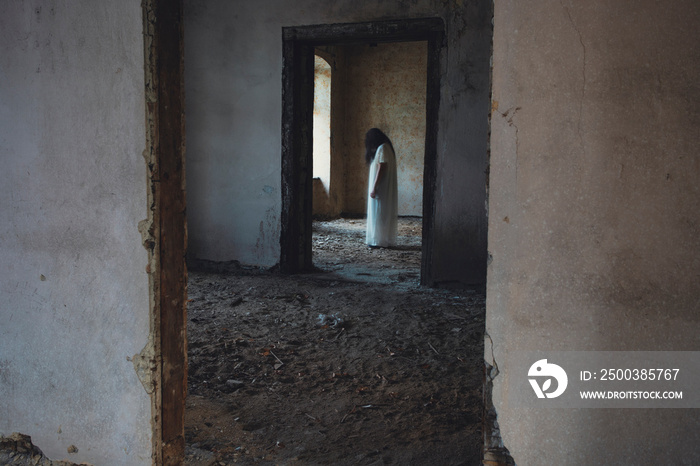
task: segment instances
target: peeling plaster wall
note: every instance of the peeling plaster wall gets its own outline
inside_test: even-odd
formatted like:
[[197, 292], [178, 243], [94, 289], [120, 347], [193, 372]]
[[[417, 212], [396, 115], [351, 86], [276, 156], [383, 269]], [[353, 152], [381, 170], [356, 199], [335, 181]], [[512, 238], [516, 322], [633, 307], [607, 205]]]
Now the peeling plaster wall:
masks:
[[405, 42], [341, 47], [345, 55], [346, 67], [341, 71], [346, 77], [343, 93], [345, 118], [346, 125], [342, 129], [344, 142], [343, 155], [346, 160], [345, 184], [346, 188], [344, 212], [356, 214], [366, 214], [368, 171], [364, 158], [364, 135], [371, 127], [378, 127], [389, 136], [396, 151], [398, 171], [399, 215], [422, 216], [423, 172], [425, 149], [427, 65], [427, 42]]
[[[114, 2], [30, 0], [0, 2], [0, 237], [0, 434], [25, 433], [52, 459], [115, 465], [151, 464], [151, 402], [129, 358], [147, 345], [149, 326], [148, 279], [145, 270], [147, 258], [137, 226], [146, 215], [144, 92], [143, 37], [141, 6], [138, 0]], [[70, 445], [77, 447], [77, 453], [68, 453]]]
[[442, 70], [435, 226], [431, 247], [434, 251], [432, 265], [435, 281], [485, 282], [486, 247], [485, 194], [487, 159], [491, 30], [491, 3], [483, 0], [467, 3], [459, 1], [425, 0], [375, 2], [302, 0], [293, 3], [276, 0], [259, 1], [185, 0], [185, 81], [186, 85], [189, 255], [214, 260], [239, 260], [245, 263], [272, 265], [278, 262], [280, 252], [282, 27], [403, 18], [442, 17], [446, 25], [445, 49], [442, 58]]
[[491, 169], [489, 197], [489, 250], [493, 258], [488, 271], [487, 329], [494, 346], [487, 339], [487, 360], [495, 360], [501, 372], [494, 381], [494, 400], [503, 439], [518, 464], [700, 464], [699, 410], [641, 409], [527, 410], [507, 404], [506, 379], [522, 368], [508, 366], [508, 356], [528, 350], [700, 350], [698, 303], [700, 299], [700, 160], [699, 61], [697, 35], [700, 24], [700, 4], [692, 0], [672, 2], [546, 1], [499, 1], [495, 3]]

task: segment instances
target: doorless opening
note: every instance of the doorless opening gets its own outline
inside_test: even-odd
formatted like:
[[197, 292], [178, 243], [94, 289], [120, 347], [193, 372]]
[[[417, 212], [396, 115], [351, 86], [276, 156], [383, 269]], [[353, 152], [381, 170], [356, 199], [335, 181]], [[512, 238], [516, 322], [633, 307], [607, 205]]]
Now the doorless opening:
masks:
[[[314, 267], [328, 272], [333, 271], [352, 277], [368, 274], [382, 280], [398, 273], [402, 280], [419, 281], [421, 256], [423, 181], [425, 146], [427, 69], [427, 41], [330, 45], [315, 48], [315, 63], [313, 147], [313, 245], [312, 259]], [[386, 251], [369, 251], [364, 244], [366, 227], [364, 219], [368, 210], [369, 167], [365, 160], [364, 136], [369, 128], [380, 128], [392, 141], [396, 156], [397, 180], [398, 235], [396, 244]]]
[[[281, 247], [280, 268], [289, 274], [312, 269], [313, 128], [314, 48], [320, 46], [372, 43], [427, 41], [428, 55], [426, 98], [426, 120], [422, 210], [423, 216], [423, 245], [430, 244], [434, 218], [436, 143], [438, 125], [439, 79], [439, 58], [444, 28], [443, 20], [437, 18], [283, 28], [283, 104], [282, 127], [282, 184]], [[429, 247], [422, 247], [421, 284], [431, 283], [429, 275], [432, 255]]]

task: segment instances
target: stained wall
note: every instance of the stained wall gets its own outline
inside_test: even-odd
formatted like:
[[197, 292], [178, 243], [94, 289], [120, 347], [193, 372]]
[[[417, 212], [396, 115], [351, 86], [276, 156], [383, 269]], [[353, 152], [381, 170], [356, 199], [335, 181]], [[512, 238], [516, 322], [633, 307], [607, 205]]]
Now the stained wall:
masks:
[[486, 358], [501, 371], [494, 381], [494, 400], [503, 439], [518, 464], [696, 464], [700, 458], [697, 410], [585, 409], [525, 409], [508, 403], [507, 379], [522, 374], [523, 368], [509, 366], [509, 356], [528, 350], [678, 350], [700, 350], [697, 304], [700, 300], [700, 160], [696, 154], [699, 145], [700, 57], [696, 38], [700, 23], [700, 5], [690, 0], [663, 3], [647, 0], [632, 2], [514, 1], [496, 0], [494, 19], [493, 99], [489, 204], [489, 251]]
[[69, 2], [24, 0], [0, 3], [0, 260], [0, 434], [27, 433], [49, 458], [96, 464], [128, 465], [151, 464], [151, 403], [130, 359], [146, 346], [149, 329], [149, 303], [146, 252], [142, 245], [137, 223], [146, 217], [146, 170], [142, 153], [145, 147], [143, 30], [140, 0], [97, 3], [81, 0]]
[[402, 18], [442, 17], [446, 26], [445, 47], [441, 56], [441, 97], [439, 119], [435, 229], [429, 247], [435, 252], [431, 266], [434, 282], [481, 282], [485, 281], [486, 243], [485, 187], [487, 163], [491, 29], [491, 3], [479, 1], [468, 4], [430, 0], [374, 2], [301, 0], [293, 4], [279, 0], [229, 2], [221, 0], [196, 1], [185, 0], [185, 71], [187, 126], [187, 185], [189, 240], [189, 254], [194, 257], [213, 260], [232, 260], [261, 265], [272, 265], [280, 261], [282, 28], [289, 26], [371, 21]]
[[344, 212], [355, 214], [365, 214], [367, 201], [368, 169], [364, 160], [364, 135], [369, 128], [378, 127], [391, 139], [397, 155], [398, 202], [399, 215], [422, 216], [424, 154], [425, 150], [427, 66], [427, 42], [404, 42], [338, 47], [345, 54], [346, 76], [344, 91], [345, 126], [339, 129], [343, 134], [343, 155], [346, 159]]

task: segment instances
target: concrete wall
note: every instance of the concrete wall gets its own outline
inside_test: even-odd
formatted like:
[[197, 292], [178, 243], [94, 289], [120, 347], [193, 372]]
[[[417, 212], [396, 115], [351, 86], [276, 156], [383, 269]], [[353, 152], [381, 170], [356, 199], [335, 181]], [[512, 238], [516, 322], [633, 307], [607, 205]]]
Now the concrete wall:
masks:
[[345, 86], [343, 90], [345, 123], [342, 129], [344, 144], [342, 154], [346, 160], [345, 185], [346, 189], [344, 211], [355, 214], [366, 214], [368, 171], [364, 158], [364, 137], [367, 130], [373, 127], [381, 128], [391, 139], [397, 155], [399, 199], [399, 215], [422, 216], [423, 174], [425, 147], [427, 42], [406, 42], [342, 47], [347, 67], [338, 71], [346, 75]]
[[[27, 434], [50, 458], [97, 464], [130, 465], [151, 463], [151, 402], [128, 359], [146, 346], [149, 328], [148, 280], [144, 269], [148, 260], [136, 224], [146, 217], [146, 172], [142, 153], [145, 143], [143, 42], [140, 0], [115, 1], [0, 1], [0, 245], [0, 434], [8, 435], [15, 431]], [[77, 447], [77, 453], [68, 453], [70, 445]]]
[[281, 118], [282, 26], [371, 21], [396, 18], [443, 17], [447, 33], [445, 52], [442, 57], [442, 88], [438, 142], [438, 171], [434, 234], [430, 246], [435, 252], [432, 265], [435, 281], [484, 282], [486, 262], [485, 175], [487, 163], [491, 21], [491, 6], [488, 0], [470, 3], [431, 0], [370, 2], [302, 0], [292, 3], [279, 0], [230, 2], [222, 0], [197, 1], [185, 0], [185, 81], [186, 85], [189, 254], [195, 257], [216, 260], [236, 259], [246, 263], [273, 265], [279, 260], [281, 161]]
[[505, 381], [521, 368], [508, 367], [508, 356], [528, 350], [699, 350], [697, 305], [700, 300], [700, 163], [697, 155], [700, 144], [700, 95], [697, 32], [700, 27], [700, 5], [693, 0], [620, 2], [600, 1], [495, 1], [491, 159], [489, 202], [489, 250], [493, 258], [488, 271], [487, 329], [487, 360], [498, 363], [500, 373], [494, 383], [494, 400], [504, 441], [518, 464], [699, 464], [698, 410], [635, 409], [525, 410], [506, 404]]

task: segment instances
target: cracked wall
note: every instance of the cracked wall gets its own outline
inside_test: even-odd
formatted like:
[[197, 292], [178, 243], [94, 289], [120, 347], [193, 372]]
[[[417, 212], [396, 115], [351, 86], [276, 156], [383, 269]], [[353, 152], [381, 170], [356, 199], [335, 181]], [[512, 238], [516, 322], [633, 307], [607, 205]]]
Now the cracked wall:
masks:
[[486, 360], [499, 368], [493, 393], [502, 438], [518, 464], [668, 464], [697, 463], [698, 459], [698, 410], [528, 410], [509, 405], [505, 381], [523, 369], [509, 366], [509, 354], [531, 350], [698, 350], [698, 316], [700, 260], [700, 202], [698, 148], [700, 143], [698, 103], [700, 66], [695, 37], [700, 23], [700, 6], [691, 0], [660, 4], [656, 2], [552, 1], [537, 2], [495, 1], [490, 189], [489, 194], [489, 252], [492, 258], [488, 269], [487, 332], [493, 340], [493, 352]]
[[14, 432], [27, 433], [49, 458], [97, 464], [130, 465], [151, 463], [151, 401], [129, 359], [147, 345], [149, 329], [149, 297], [146, 270], [147, 259], [137, 225], [146, 215], [145, 169], [142, 154], [145, 138], [142, 8], [138, 0], [108, 3], [23, 0], [0, 3], [0, 157], [3, 166], [0, 172], [0, 264], [0, 420], [0, 434], [8, 436]]

